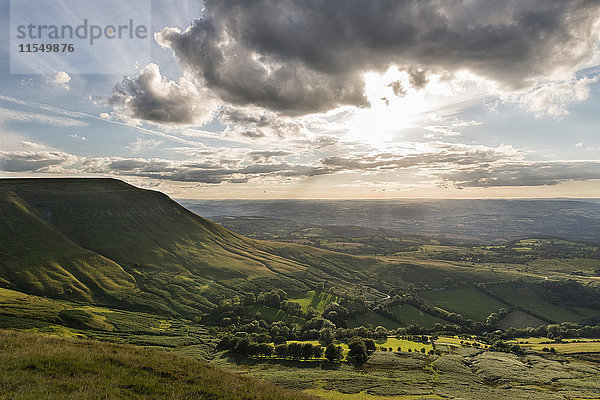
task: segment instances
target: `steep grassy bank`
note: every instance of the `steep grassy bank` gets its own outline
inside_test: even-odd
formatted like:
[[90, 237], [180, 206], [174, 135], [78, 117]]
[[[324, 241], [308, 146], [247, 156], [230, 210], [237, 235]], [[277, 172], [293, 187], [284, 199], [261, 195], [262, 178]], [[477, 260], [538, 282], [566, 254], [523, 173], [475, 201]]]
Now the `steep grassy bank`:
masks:
[[192, 359], [159, 351], [124, 345], [108, 344], [94, 341], [51, 337], [37, 334], [8, 331], [0, 331], [0, 399], [219, 399], [299, 399], [311, 399], [311, 396], [280, 388], [262, 381], [238, 375]]
[[257, 241], [243, 237], [192, 213], [161, 193], [136, 188], [120, 181], [109, 179], [6, 179], [0, 181], [0, 286], [33, 294], [113, 305], [145, 310], [192, 315], [208, 310], [220, 300], [247, 291], [269, 290], [275, 288], [298, 292], [307, 291], [323, 280], [353, 290], [354, 285], [365, 281], [365, 269], [378, 261], [371, 259], [362, 259], [303, 246]]

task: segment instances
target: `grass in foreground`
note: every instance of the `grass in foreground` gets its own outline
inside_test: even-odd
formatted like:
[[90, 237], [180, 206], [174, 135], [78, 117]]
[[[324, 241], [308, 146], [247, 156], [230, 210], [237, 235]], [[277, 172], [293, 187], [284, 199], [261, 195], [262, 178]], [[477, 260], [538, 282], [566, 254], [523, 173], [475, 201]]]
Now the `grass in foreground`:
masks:
[[300, 393], [283, 389], [259, 380], [241, 376], [197, 361], [191, 358], [178, 356], [165, 352], [124, 345], [107, 344], [94, 341], [51, 337], [38, 334], [9, 331], [0, 331], [0, 399], [199, 399], [309, 399], [313, 397]]

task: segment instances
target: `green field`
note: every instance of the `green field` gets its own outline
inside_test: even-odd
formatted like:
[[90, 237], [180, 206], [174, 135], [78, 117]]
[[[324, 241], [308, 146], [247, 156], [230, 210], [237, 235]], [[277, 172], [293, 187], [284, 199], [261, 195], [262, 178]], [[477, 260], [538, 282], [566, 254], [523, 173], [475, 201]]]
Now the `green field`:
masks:
[[442, 346], [446, 346], [447, 351], [453, 348], [458, 348], [464, 346], [472, 346], [476, 345], [482, 348], [488, 347], [488, 345], [483, 342], [478, 341], [473, 338], [467, 339], [462, 338], [462, 339], [457, 336], [441, 336], [435, 341], [437, 350]]
[[368, 312], [368, 313], [361, 315], [357, 318], [349, 320], [348, 323], [349, 327], [354, 328], [354, 327], [363, 326], [375, 329], [378, 326], [382, 326], [388, 329], [396, 329], [400, 327], [399, 324], [384, 317], [376, 313], [372, 312]]
[[413, 324], [422, 326], [427, 327], [432, 327], [434, 324], [439, 323], [443, 325], [449, 323], [446, 321], [426, 313], [422, 311], [415, 307], [408, 304], [401, 304], [389, 308], [389, 311], [396, 316], [403, 326], [407, 326]]
[[395, 337], [389, 337], [385, 340], [375, 340], [377, 346], [388, 348], [392, 348], [394, 351], [398, 351], [398, 348], [405, 352], [411, 350], [411, 352], [420, 352], [423, 347], [427, 353], [434, 348], [430, 343], [422, 343], [414, 341], [402, 339], [399, 339]]
[[536, 327], [547, 324], [543, 321], [520, 310], [516, 310], [511, 312], [503, 318], [497, 324], [499, 328], [504, 329], [508, 329], [512, 327], [519, 329], [530, 327]]
[[456, 289], [448, 289], [437, 291], [433, 291], [419, 292], [419, 296], [434, 305], [443, 309], [463, 315], [464, 318], [485, 323], [486, 318], [492, 313], [497, 312], [501, 308], [509, 306], [474, 288], [458, 288]]
[[292, 300], [298, 303], [302, 306], [303, 311], [305, 311], [310, 307], [314, 308], [321, 313], [322, 313], [324, 309], [329, 303], [339, 301], [338, 297], [333, 294], [329, 293], [325, 293], [311, 290], [304, 293], [300, 295], [293, 295], [287, 296]]
[[[403, 339], [399, 339], [393, 336], [391, 336], [385, 339], [374, 339], [374, 340], [379, 351], [379, 347], [383, 347], [387, 349], [392, 348], [392, 352], [397, 352], [399, 347], [401, 351], [408, 352], [409, 350], [412, 352], [420, 352], [424, 348], [426, 352], [428, 352], [433, 349], [432, 344]], [[345, 357], [350, 349], [346, 343], [335, 343], [342, 347], [344, 356]], [[287, 343], [309, 343], [315, 345], [319, 345], [319, 342], [315, 340], [311, 341], [296, 341], [292, 340]]]
[[282, 321], [287, 324], [296, 323], [304, 323], [307, 321], [305, 319], [289, 314], [281, 310], [261, 305], [254, 305], [250, 307], [251, 312], [255, 312], [259, 314], [264, 320], [271, 322], [278, 321]]
[[541, 297], [530, 288], [522, 285], [511, 283], [488, 285], [487, 290], [504, 299], [508, 302], [521, 307], [525, 310], [542, 317], [555, 322], [569, 321], [576, 322], [582, 319], [583, 316], [575, 313], [567, 309], [552, 304], [548, 302]]
[[584, 338], [572, 339], [566, 339], [559, 343], [555, 343], [552, 339], [541, 337], [535, 337], [531, 338], [521, 338], [508, 341], [511, 343], [516, 343], [525, 348], [541, 352], [545, 348], [554, 348], [559, 353], [566, 354], [589, 353], [600, 353], [600, 339], [588, 339]]

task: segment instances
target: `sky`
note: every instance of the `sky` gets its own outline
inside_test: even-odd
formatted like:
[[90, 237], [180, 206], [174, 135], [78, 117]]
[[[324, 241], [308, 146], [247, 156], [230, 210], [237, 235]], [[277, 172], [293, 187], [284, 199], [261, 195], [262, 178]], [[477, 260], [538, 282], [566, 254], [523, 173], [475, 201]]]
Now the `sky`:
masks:
[[141, 187], [162, 191], [176, 198], [503, 198], [600, 197], [600, 0], [397, 0], [259, 0], [159, 1], [139, 0], [122, 9], [92, 0], [78, 1], [80, 10], [71, 12], [73, 22], [82, 16], [105, 23], [117, 17], [145, 21], [150, 26], [145, 48], [124, 40], [100, 40], [92, 47], [77, 46], [77, 61], [53, 64], [49, 55], [15, 54], [14, 23], [17, 17], [44, 22], [61, 8], [72, 10], [68, 0], [44, 1], [37, 8], [16, 0], [0, 0], [0, 177], [114, 177]]

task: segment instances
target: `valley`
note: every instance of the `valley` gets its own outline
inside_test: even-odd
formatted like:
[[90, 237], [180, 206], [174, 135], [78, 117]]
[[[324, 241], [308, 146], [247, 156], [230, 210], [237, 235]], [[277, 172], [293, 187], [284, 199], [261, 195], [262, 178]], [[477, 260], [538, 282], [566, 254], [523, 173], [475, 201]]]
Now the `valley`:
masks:
[[[455, 202], [375, 202], [367, 216], [364, 202], [285, 202], [286, 216], [278, 202], [175, 202], [162, 193], [140, 189], [113, 179], [0, 179], [0, 328], [5, 341], [63, 341], [60, 346], [133, 346], [155, 354], [167, 353], [178, 360], [192, 359], [292, 390], [290, 396], [350, 399], [484, 398], [546, 399], [596, 398], [600, 351], [600, 236], [595, 231], [600, 221], [599, 204], [591, 201], [469, 201], [459, 207]], [[158, 398], [162, 389], [155, 387], [147, 396]], [[14, 386], [11, 398], [26, 398]], [[523, 224], [526, 212], [531, 214], [531, 224]], [[453, 215], [441, 215], [454, 206]], [[547, 213], [545, 220], [533, 213]]]

